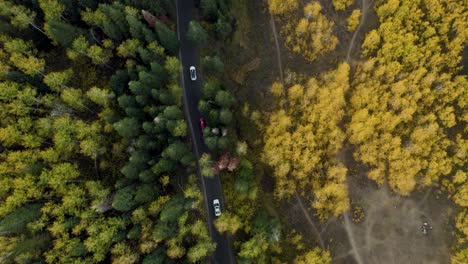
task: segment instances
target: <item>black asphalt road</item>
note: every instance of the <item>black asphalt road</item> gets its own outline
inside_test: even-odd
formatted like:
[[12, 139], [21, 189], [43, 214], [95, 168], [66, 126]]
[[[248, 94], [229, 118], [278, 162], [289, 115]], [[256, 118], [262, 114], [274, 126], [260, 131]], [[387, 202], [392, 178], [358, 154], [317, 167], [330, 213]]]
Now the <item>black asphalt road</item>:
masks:
[[[199, 125], [199, 119], [201, 115], [198, 109], [198, 102], [200, 97], [201, 85], [201, 81], [199, 67], [199, 54], [196, 47], [186, 40], [186, 34], [189, 22], [193, 19], [194, 4], [193, 0], [176, 0], [177, 16], [177, 32], [180, 43], [179, 58], [182, 66], [181, 79], [181, 83], [183, 94], [184, 111], [188, 124], [197, 161], [202, 154], [209, 151], [204, 143], [201, 129]], [[235, 263], [232, 250], [230, 238], [217, 232], [213, 224], [216, 217], [214, 214], [213, 199], [219, 199], [221, 204], [221, 210], [224, 210], [224, 205], [221, 182], [219, 177], [209, 178], [203, 177], [198, 170], [205, 202], [205, 206], [208, 214], [208, 222], [209, 232], [213, 241], [217, 243], [216, 250], [212, 258], [212, 264], [226, 264]], [[190, 65], [197, 67], [197, 81], [190, 81], [189, 70]]]

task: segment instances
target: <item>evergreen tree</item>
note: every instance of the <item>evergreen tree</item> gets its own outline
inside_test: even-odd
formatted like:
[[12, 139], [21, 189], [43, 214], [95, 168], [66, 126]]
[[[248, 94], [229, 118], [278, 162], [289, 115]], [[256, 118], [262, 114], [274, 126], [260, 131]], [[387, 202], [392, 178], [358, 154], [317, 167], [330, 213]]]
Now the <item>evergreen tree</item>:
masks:
[[48, 34], [51, 39], [59, 44], [63, 47], [67, 48], [71, 47], [73, 41], [81, 35], [84, 35], [84, 31], [68, 23], [63, 22], [57, 19], [49, 20], [46, 25]]
[[224, 40], [231, 35], [233, 29], [232, 28], [230, 21], [224, 16], [220, 16], [216, 22], [215, 27], [215, 31], [218, 38], [218, 39], [223, 40]]
[[135, 188], [131, 186], [128, 186], [118, 190], [115, 194], [112, 203], [112, 207], [117, 210], [122, 212], [129, 211], [137, 205], [137, 203], [134, 198], [136, 193]]
[[224, 107], [229, 108], [234, 104], [235, 100], [234, 98], [229, 92], [221, 90], [217, 92], [215, 99], [218, 104]]
[[171, 263], [171, 261], [167, 259], [164, 250], [164, 248], [158, 248], [151, 253], [147, 255], [143, 258], [143, 260], [142, 264], [160, 264]]
[[220, 122], [225, 125], [228, 126], [232, 124], [233, 118], [232, 112], [227, 109], [222, 109], [219, 116]]
[[160, 41], [161, 45], [173, 55], [177, 55], [177, 52], [179, 48], [179, 41], [178, 41], [176, 33], [170, 29], [164, 24], [159, 22], [157, 22], [155, 26], [159, 41]]
[[41, 214], [40, 210], [42, 206], [41, 204], [30, 204], [19, 208], [9, 214], [0, 221], [0, 234], [4, 235], [5, 234], [15, 234], [24, 233], [26, 230], [27, 224], [39, 218]]
[[195, 45], [196, 45], [200, 47], [206, 43], [208, 39], [208, 35], [204, 28], [197, 22], [195, 21], [190, 21], [187, 33], [187, 39]]
[[113, 126], [118, 133], [123, 137], [128, 139], [133, 138], [139, 135], [140, 133], [140, 124], [138, 120], [134, 118], [129, 118], [127, 117], [113, 124]]
[[204, 17], [210, 21], [216, 21], [218, 13], [217, 1], [215, 0], [201, 0], [200, 3], [201, 10]]
[[218, 75], [224, 72], [224, 65], [219, 56], [206, 56], [202, 58], [202, 63], [201, 61], [203, 72], [204, 72], [208, 75]]

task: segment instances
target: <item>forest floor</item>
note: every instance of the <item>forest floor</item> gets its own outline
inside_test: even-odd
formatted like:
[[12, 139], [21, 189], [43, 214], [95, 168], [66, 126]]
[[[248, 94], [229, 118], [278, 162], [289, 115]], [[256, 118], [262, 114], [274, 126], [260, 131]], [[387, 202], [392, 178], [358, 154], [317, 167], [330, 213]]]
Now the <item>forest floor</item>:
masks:
[[[279, 215], [285, 232], [295, 230], [302, 234], [306, 244], [331, 249], [333, 263], [383, 263], [448, 263], [452, 232], [453, 204], [446, 199], [444, 195], [434, 189], [417, 192], [408, 197], [401, 197], [390, 192], [387, 187], [377, 187], [372, 181], [368, 180], [363, 169], [357, 175], [348, 177], [347, 182], [353, 209], [362, 207], [362, 215], [355, 215], [355, 209], [338, 217], [332, 217], [326, 222], [320, 222], [310, 207], [310, 200], [305, 197], [296, 196], [287, 201], [277, 202], [272, 194], [274, 180], [267, 172], [262, 177], [262, 190], [271, 201], [263, 201], [268, 209]], [[281, 25], [274, 21], [268, 13], [266, 1], [235, 0], [233, 9], [238, 22], [238, 27], [230, 46], [226, 47], [226, 69], [231, 79], [255, 58], [259, 58], [261, 62], [256, 68], [246, 73], [242, 82], [234, 81], [229, 85], [235, 92], [240, 102], [249, 102], [253, 109], [267, 111], [271, 109], [271, 101], [267, 92], [274, 80], [289, 84], [292, 72], [311, 77], [336, 67], [339, 62], [348, 61], [352, 66], [360, 61], [360, 46], [367, 32], [378, 26], [378, 20], [372, 6], [373, 0], [359, 0], [346, 11], [337, 14], [331, 10], [331, 1], [321, 1], [326, 15], [335, 21], [338, 36], [340, 43], [334, 52], [311, 63], [302, 57], [287, 50], [280, 34]], [[356, 8], [362, 9], [360, 24], [355, 32], [348, 32], [344, 29], [346, 24], [345, 18]], [[352, 151], [344, 150], [341, 157], [348, 167], [357, 165], [352, 158]], [[421, 227], [425, 221], [432, 227], [427, 234], [423, 234]], [[259, 131], [243, 131], [251, 134], [253, 138], [258, 137]], [[261, 149], [250, 150], [260, 155]]]
[[[417, 192], [407, 197], [403, 197], [390, 192], [386, 186], [378, 188], [362, 175], [355, 177], [348, 177], [348, 183], [351, 199], [355, 203], [362, 207], [363, 216], [356, 215], [351, 212], [346, 213], [341, 221], [335, 221], [327, 227], [323, 234], [332, 252], [334, 263], [417, 263], [448, 263], [450, 254], [451, 234], [453, 230], [450, 223], [453, 217], [453, 205], [441, 192], [434, 189], [429, 189], [422, 192]], [[422, 226], [426, 221], [431, 227], [425, 235], [422, 231]], [[344, 235], [345, 239], [341, 239]]]
[[[271, 104], [269, 102], [268, 90], [275, 79], [279, 79], [280, 73], [278, 68], [277, 57], [275, 51], [272, 33], [270, 30], [270, 23], [269, 16], [265, 16], [265, 6], [263, 1], [239, 0], [234, 0], [232, 9], [235, 14], [237, 25], [236, 31], [233, 35], [229, 45], [225, 46], [222, 55], [225, 56], [226, 79], [230, 79], [229, 87], [233, 89], [240, 103], [247, 102], [256, 109], [263, 108]], [[251, 132], [258, 135], [255, 131]]]

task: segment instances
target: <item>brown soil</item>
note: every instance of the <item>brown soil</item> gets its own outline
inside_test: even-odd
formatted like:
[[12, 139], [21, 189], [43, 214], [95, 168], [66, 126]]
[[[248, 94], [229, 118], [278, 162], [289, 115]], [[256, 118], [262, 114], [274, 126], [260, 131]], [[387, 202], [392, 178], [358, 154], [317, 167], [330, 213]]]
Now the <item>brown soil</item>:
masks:
[[[414, 194], [408, 197], [404, 197], [391, 193], [387, 187], [377, 188], [369, 180], [363, 179], [361, 181], [351, 176], [348, 180], [351, 198], [362, 206], [365, 216], [360, 223], [353, 222], [347, 213], [343, 216], [344, 220], [332, 226], [325, 232], [325, 236], [332, 236], [335, 240], [344, 235], [344, 241], [330, 243], [329, 246], [332, 252], [334, 263], [423, 263], [449, 263], [451, 234], [453, 230], [452, 223], [454, 209], [453, 204], [437, 191], [429, 189]], [[425, 221], [433, 228], [423, 235], [422, 226]]]

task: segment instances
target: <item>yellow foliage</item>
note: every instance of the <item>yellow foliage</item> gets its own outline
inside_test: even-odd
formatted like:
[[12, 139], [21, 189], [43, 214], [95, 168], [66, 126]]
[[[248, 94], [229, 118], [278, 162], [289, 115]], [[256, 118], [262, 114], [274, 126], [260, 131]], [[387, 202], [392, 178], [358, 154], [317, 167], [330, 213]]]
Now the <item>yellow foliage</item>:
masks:
[[[338, 126], [344, 115], [344, 109], [346, 102], [344, 96], [349, 87], [349, 72], [350, 68], [348, 64], [344, 63], [338, 66], [336, 70], [326, 73], [319, 79], [311, 78], [306, 85], [297, 84], [288, 89], [287, 100], [289, 106], [287, 111], [279, 110], [271, 114], [268, 119], [268, 124], [264, 132], [264, 147], [263, 158], [265, 162], [274, 168], [274, 175], [276, 182], [275, 194], [279, 198], [286, 198], [298, 191], [308, 190], [312, 189], [320, 198], [316, 200], [314, 207], [318, 209], [323, 218], [327, 217], [329, 213], [336, 215], [349, 208], [348, 194], [344, 183], [347, 171], [346, 167], [334, 158], [340, 149], [345, 138], [343, 131]], [[320, 177], [322, 173], [328, 176], [325, 178]]]
[[319, 2], [315, 2], [315, 1], [308, 4], [304, 7], [304, 13], [307, 18], [319, 16], [322, 9], [322, 8]]
[[317, 215], [323, 220], [327, 219], [329, 213], [335, 216], [337, 216], [348, 210], [350, 206], [347, 187], [345, 183], [326, 183], [324, 187], [314, 191], [315, 198], [312, 205], [317, 211]]
[[159, 196], [157, 200], [152, 202], [149, 206], [148, 210], [149, 214], [154, 216], [155, 215], [159, 214], [159, 213], [162, 209], [163, 206], [170, 200], [170, 196]]
[[456, 253], [457, 254], [452, 255], [451, 260], [451, 264], [457, 264], [464, 263], [468, 263], [468, 249], [465, 248]]
[[456, 183], [464, 183], [467, 179], [467, 172], [461, 171], [463, 170], [458, 170], [455, 175], [453, 179], [453, 182]]
[[457, 228], [465, 237], [468, 236], [468, 210], [466, 209], [462, 209], [458, 214], [455, 219], [455, 224]]
[[462, 249], [458, 252], [452, 258], [452, 263], [465, 263], [462, 261], [464, 261], [468, 260], [468, 252], [466, 249], [466, 244], [468, 241], [468, 211], [466, 207], [461, 210], [460, 210], [455, 218], [455, 225], [457, 229], [459, 232], [455, 233], [457, 234], [457, 244], [456, 248]]
[[272, 86], [271, 87], [270, 91], [272, 95], [279, 98], [280, 97], [283, 95], [283, 85], [279, 82], [274, 82]]
[[385, 167], [383, 166], [378, 166], [380, 167], [372, 168], [368, 173], [368, 178], [375, 181], [378, 185], [382, 185], [385, 181]]
[[332, 2], [335, 9], [335, 10], [339, 11], [340, 10], [344, 10], [351, 5], [354, 1], [355, 0], [333, 0], [333, 2]]
[[381, 21], [391, 15], [396, 12], [399, 6], [400, 0], [390, 0], [388, 1], [387, 1], [377, 9], [377, 13]]
[[[446, 2], [431, 0], [420, 1], [416, 0], [401, 1], [397, 0], [388, 0], [375, 7], [380, 20], [380, 27], [368, 33], [362, 45], [363, 54], [371, 57], [357, 68], [353, 91], [350, 100], [352, 108], [350, 123], [346, 125], [349, 141], [356, 146], [354, 156], [358, 160], [370, 167], [368, 177], [382, 185], [387, 178], [391, 188], [400, 194], [407, 195], [416, 188], [431, 185], [452, 172], [453, 166], [466, 166], [466, 154], [468, 149], [462, 136], [449, 134], [449, 129], [455, 129], [464, 119], [463, 115], [466, 108], [466, 78], [457, 74], [460, 57], [466, 38], [467, 11], [460, 2], [450, 0]], [[460, 203], [464, 203], [464, 188], [446, 183], [447, 189], [459, 189], [458, 195], [453, 197]], [[447, 34], [451, 29], [453, 34], [448, 39]], [[459, 173], [458, 179], [462, 178]]]
[[224, 212], [220, 217], [216, 219], [214, 224], [217, 230], [221, 233], [227, 232], [231, 235], [235, 234], [239, 228], [241, 228], [242, 225], [241, 220], [238, 216], [227, 212]]
[[441, 121], [444, 126], [449, 128], [452, 127], [456, 125], [456, 119], [454, 111], [454, 109], [452, 106], [448, 106], [440, 111], [439, 113], [439, 117]]
[[40, 0], [39, 3], [40, 8], [41, 8], [44, 13], [44, 17], [46, 21], [49, 21], [55, 19], [60, 19], [61, 16], [64, 10], [65, 10], [65, 6], [58, 1], [56, 0]]
[[171, 238], [167, 243], [168, 247], [166, 253], [171, 259], [178, 259], [182, 258], [185, 254], [186, 253], [186, 249], [180, 245], [176, 239], [177, 238]]
[[12, 53], [10, 58], [10, 62], [16, 67], [25, 73], [29, 75], [34, 76], [43, 73], [45, 66], [45, 60], [43, 59], [39, 59], [33, 56], [25, 56], [21, 54], [16, 53]]
[[359, 9], [355, 9], [347, 19], [346, 21], [347, 23], [347, 30], [351, 32], [355, 30], [359, 23], [359, 22], [361, 15], [361, 10]]
[[[296, 53], [303, 55], [308, 61], [314, 61], [317, 57], [335, 49], [339, 39], [333, 35], [333, 31], [334, 23], [321, 13], [322, 7], [318, 1], [313, 1], [305, 6], [303, 10], [304, 15], [303, 17], [293, 16], [289, 13], [284, 12], [274, 13], [271, 11], [272, 5], [269, 5], [271, 14], [280, 14], [278, 18], [283, 22], [283, 26], [281, 32], [285, 39], [286, 45], [289, 49]], [[297, 4], [293, 5], [288, 10], [297, 8]], [[288, 1], [276, 0], [286, 5]], [[274, 0], [269, 0], [269, 2], [277, 2]]]
[[292, 102], [294, 102], [299, 99], [301, 99], [304, 95], [304, 87], [300, 85], [297, 84], [288, 89], [288, 100]]
[[379, 44], [380, 44], [381, 40], [379, 33], [375, 30], [371, 30], [366, 36], [366, 37], [362, 45], [363, 51], [364, 54], [368, 54], [373, 51], [377, 49]]
[[111, 251], [112, 255], [112, 263], [119, 264], [128, 264], [137, 263], [139, 258], [139, 254], [137, 252], [133, 252], [131, 248], [129, 246], [122, 242], [119, 243], [115, 245], [114, 245]]
[[268, 0], [268, 4], [269, 12], [274, 15], [281, 15], [289, 13], [295, 11], [298, 7], [298, 1], [296, 0]]
[[315, 248], [307, 252], [303, 255], [297, 256], [293, 264], [330, 264], [331, 262], [331, 256], [330, 251], [326, 250], [327, 251], [324, 251], [317, 247], [315, 247]]
[[339, 182], [344, 182], [345, 180], [348, 169], [341, 163], [338, 163], [340, 164], [328, 168], [327, 178], [331, 180], [335, 180]]
[[463, 183], [458, 189], [456, 193], [453, 197], [454, 202], [463, 207], [468, 207], [468, 182]]

